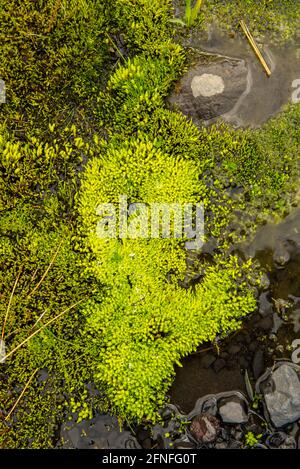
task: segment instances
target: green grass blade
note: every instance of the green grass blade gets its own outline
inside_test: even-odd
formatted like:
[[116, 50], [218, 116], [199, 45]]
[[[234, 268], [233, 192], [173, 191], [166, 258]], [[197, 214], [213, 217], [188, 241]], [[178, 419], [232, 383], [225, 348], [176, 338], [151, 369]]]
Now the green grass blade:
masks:
[[194, 7], [192, 8], [191, 15], [191, 25], [195, 21], [198, 15], [202, 5], [202, 0], [197, 0]]
[[192, 18], [192, 0], [186, 0], [185, 17], [185, 23], [189, 26], [191, 25], [192, 21], [191, 16]]

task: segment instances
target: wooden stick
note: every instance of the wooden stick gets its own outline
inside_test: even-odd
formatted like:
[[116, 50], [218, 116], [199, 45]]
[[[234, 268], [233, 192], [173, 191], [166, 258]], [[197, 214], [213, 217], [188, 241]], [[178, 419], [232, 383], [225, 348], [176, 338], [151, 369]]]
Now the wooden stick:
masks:
[[19, 403], [30, 384], [36, 374], [38, 370], [38, 367], [31, 376], [27, 382], [19, 397], [18, 398], [12, 408], [8, 414], [5, 418], [5, 421], [9, 420], [10, 417], [14, 411], [18, 404]]
[[115, 42], [113, 40], [107, 32], [105, 32], [105, 34], [111, 43], [113, 47], [114, 48], [115, 48], [118, 53], [125, 63], [126, 61], [122, 53]]
[[11, 305], [12, 299], [14, 295], [15, 290], [20, 277], [22, 269], [22, 267], [21, 267], [16, 278], [14, 285], [12, 290], [7, 308], [3, 326], [2, 330], [2, 334], [1, 336], [2, 340], [4, 339], [5, 329], [9, 313]]
[[21, 347], [26, 343], [33, 337], [46, 327], [64, 314], [72, 309], [80, 303], [86, 299], [86, 297], [78, 302], [69, 307], [47, 322], [37, 330], [34, 332], [16, 347], [11, 351], [4, 357], [5, 360]]
[[260, 51], [256, 43], [247, 26], [243, 20], [241, 20], [240, 23], [242, 29], [255, 53], [263, 67], [268, 77], [270, 77], [272, 72], [271, 71]]

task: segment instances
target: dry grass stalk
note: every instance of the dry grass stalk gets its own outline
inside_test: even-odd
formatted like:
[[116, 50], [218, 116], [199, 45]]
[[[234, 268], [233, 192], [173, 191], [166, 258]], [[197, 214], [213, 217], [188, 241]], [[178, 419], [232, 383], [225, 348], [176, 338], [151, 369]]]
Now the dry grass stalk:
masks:
[[74, 308], [83, 301], [85, 300], [83, 299], [78, 302], [67, 308], [56, 316], [48, 321], [42, 326], [37, 330], [31, 334], [23, 341], [5, 356], [5, 360], [18, 350], [20, 348], [32, 338], [49, 325], [59, 318], [64, 314]]
[[39, 369], [36, 369], [31, 376], [27, 382], [19, 397], [18, 398], [12, 408], [9, 412], [7, 416], [5, 417], [5, 421], [9, 420], [12, 414], [16, 408], [23, 396], [30, 384], [36, 374], [38, 370]]
[[55, 260], [61, 248], [63, 242], [61, 242], [58, 247], [51, 259], [51, 260], [46, 270], [38, 283], [30, 293], [28, 294], [27, 299], [35, 293], [42, 283], [47, 275]]
[[247, 26], [243, 20], [241, 20], [240, 23], [242, 29], [255, 53], [263, 67], [268, 77], [270, 77], [272, 72], [271, 71], [260, 51], [254, 39]]

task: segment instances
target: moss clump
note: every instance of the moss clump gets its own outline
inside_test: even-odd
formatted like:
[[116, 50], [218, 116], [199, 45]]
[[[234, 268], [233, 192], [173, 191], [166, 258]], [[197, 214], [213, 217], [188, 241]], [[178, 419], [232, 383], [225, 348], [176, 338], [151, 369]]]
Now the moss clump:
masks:
[[[168, 282], [164, 279], [169, 261], [164, 254], [169, 254], [168, 245], [163, 244], [159, 247], [153, 242], [137, 243], [131, 242], [124, 245], [113, 246], [118, 253], [120, 259], [117, 264], [109, 257], [97, 255], [98, 262], [105, 262], [113, 271], [113, 280], [106, 284], [107, 293], [101, 303], [93, 301], [86, 306], [87, 330], [94, 348], [95, 372], [94, 377], [95, 383], [105, 389], [110, 409], [122, 418], [131, 421], [155, 421], [158, 417], [157, 410], [165, 404], [166, 394], [174, 375], [174, 365], [179, 364], [182, 358], [196, 349], [200, 343], [214, 339], [218, 333], [226, 333], [239, 327], [241, 318], [255, 308], [256, 302], [246, 281], [242, 279], [244, 273], [249, 274], [250, 265], [239, 266], [235, 257], [222, 264], [207, 269], [203, 282], [194, 291], [181, 289], [174, 282]], [[150, 258], [152, 262], [149, 270]], [[161, 264], [165, 260], [165, 267]]]
[[[78, 135], [75, 127], [65, 130], [58, 138], [48, 142], [32, 137], [22, 142], [13, 137], [2, 125], [0, 164], [0, 184], [1, 188], [0, 207], [0, 323], [3, 324], [14, 283], [19, 278], [11, 303], [4, 336], [7, 352], [11, 351], [51, 319], [90, 295], [96, 285], [82, 278], [79, 259], [73, 245], [73, 199], [77, 186], [77, 172], [82, 162], [84, 150], [86, 156], [92, 153], [92, 145], [84, 143]], [[56, 443], [55, 438], [60, 424], [72, 411], [80, 418], [90, 416], [92, 407], [99, 408], [100, 400], [89, 393], [88, 386], [92, 378], [90, 367], [92, 363], [85, 351], [85, 339], [80, 332], [85, 320], [74, 306], [65, 314], [26, 343], [1, 365], [1, 386], [0, 396], [1, 408], [7, 412], [11, 409], [34, 370], [43, 370], [36, 375], [20, 404], [16, 409], [7, 423], [1, 422], [0, 445], [7, 447], [51, 447]]]
[[[207, 210], [207, 236], [215, 236], [224, 256], [229, 246], [229, 241], [236, 241], [240, 228], [245, 230], [244, 219], [238, 224], [239, 211], [263, 209], [269, 214], [270, 203], [275, 203], [279, 196], [279, 189], [285, 187], [292, 174], [287, 174], [286, 164], [292, 161], [290, 152], [283, 159], [277, 158], [276, 125], [285, 129], [282, 135], [287, 135], [288, 127], [282, 124], [288, 113], [280, 120], [261, 131], [253, 133], [246, 131], [235, 132], [227, 126], [198, 130], [184, 117], [164, 109], [162, 100], [175, 77], [171, 72], [176, 62], [183, 69], [182, 51], [176, 47], [177, 55], [172, 57], [172, 67], [168, 70], [169, 61], [161, 60], [161, 50], [153, 57], [148, 51], [123, 64], [109, 80], [107, 91], [107, 106], [110, 141], [99, 146], [99, 155], [87, 164], [78, 199], [80, 244], [86, 256], [83, 266], [87, 274], [94, 276], [104, 285], [104, 292], [84, 308], [97, 362], [95, 380], [103, 385], [111, 408], [125, 419], [156, 419], [157, 402], [161, 404], [173, 373], [174, 364], [204, 340], [212, 340], [218, 332], [225, 332], [236, 326], [243, 312], [254, 310], [255, 302], [250, 285], [244, 280], [252, 277], [250, 264], [241, 267], [233, 257], [226, 257], [226, 263], [229, 275], [222, 287], [217, 279], [225, 276], [222, 265], [216, 257], [214, 267], [202, 266], [203, 278], [196, 291], [181, 289], [177, 284], [186, 274], [185, 253], [179, 241], [145, 239], [141, 240], [104, 240], [97, 237], [98, 205], [102, 203], [118, 204], [119, 196], [125, 194], [129, 203], [177, 202], [203, 202]], [[229, 315], [222, 316], [220, 305], [214, 299], [214, 284], [219, 285], [219, 293]], [[230, 190], [239, 187], [243, 196], [233, 198]], [[268, 135], [270, 140], [268, 148], [263, 147], [262, 143]], [[197, 339], [193, 341], [192, 327], [197, 327]], [[296, 129], [292, 138], [298, 146], [298, 135]], [[189, 311], [189, 321], [180, 321]], [[233, 294], [227, 304], [227, 291]], [[238, 278], [244, 279], [237, 290]], [[293, 173], [297, 173], [297, 165], [293, 165]], [[290, 116], [295, 116], [296, 109], [292, 109]], [[181, 349], [180, 335], [184, 344]], [[228, 304], [233, 305], [229, 313]]]
[[172, 42], [171, 34], [172, 28], [170, 22], [170, 15], [173, 9], [172, 0], [167, 0], [163, 2], [159, 0], [153, 0], [150, 2], [147, 0], [116, 0], [113, 13], [115, 28], [123, 34], [128, 45], [135, 51], [145, 51], [155, 56], [158, 50], [162, 50]]
[[123, 65], [110, 77], [106, 91], [102, 96], [103, 107], [106, 109], [104, 125], [109, 132], [120, 132], [130, 135], [146, 126], [149, 121], [151, 114], [158, 108], [163, 107], [163, 100], [168, 94], [172, 85], [176, 79], [183, 66], [184, 58], [183, 49], [178, 45], [170, 44], [158, 52], [156, 57], [151, 58], [146, 54], [136, 56]]
[[33, 203], [38, 204], [50, 213], [61, 210], [69, 213], [78, 181], [78, 173], [87, 157], [92, 154], [94, 144], [83, 141], [74, 124], [69, 128], [62, 129], [59, 135], [53, 134], [56, 125], [50, 124], [50, 136], [46, 139], [37, 138], [29, 135], [21, 140], [12, 135], [8, 130], [6, 125], [1, 124], [0, 129], [0, 213], [15, 207], [20, 202]]
[[[99, 203], [111, 203], [117, 205], [120, 196], [126, 195], [129, 203], [196, 203], [208, 198], [209, 188], [201, 178], [210, 156], [203, 165], [200, 152], [198, 161], [197, 156], [173, 154], [172, 148], [176, 146], [182, 127], [188, 128], [186, 146], [195, 144], [196, 130], [185, 120], [171, 113], [162, 114], [161, 99], [157, 99], [153, 131], [158, 128], [158, 119], [163, 119], [166, 126], [169, 121], [169, 130], [159, 139], [150, 140], [143, 132], [144, 125], [137, 123], [136, 136], [123, 141], [128, 124], [115, 118], [121, 129], [121, 138], [117, 134], [99, 148], [100, 154], [88, 163], [84, 174], [78, 199], [80, 244], [85, 257], [83, 268], [88, 276], [94, 276], [103, 286], [103, 292], [83, 308], [87, 321], [86, 335], [90, 335], [95, 363], [95, 381], [105, 388], [109, 407], [123, 419], [140, 421], [144, 418], [154, 421], [158, 418], [157, 409], [164, 403], [165, 394], [174, 373], [174, 364], [204, 341], [214, 339], [217, 333], [225, 333], [237, 327], [241, 317], [254, 309], [256, 303], [251, 287], [254, 277], [251, 264], [240, 265], [235, 257], [227, 259], [226, 266], [220, 260], [216, 260], [214, 267], [206, 267], [204, 280], [195, 290], [179, 288], [178, 281], [183, 280], [187, 269], [185, 260], [186, 256], [181, 240], [167, 239], [151, 239], [147, 233], [143, 239], [103, 239], [97, 235], [97, 224], [101, 217], [98, 212]], [[123, 115], [123, 102], [128, 103], [127, 113], [133, 116], [138, 96], [144, 92], [138, 85], [140, 78], [140, 70], [129, 62], [127, 68], [123, 67], [109, 81], [117, 84], [116, 92], [125, 85], [126, 93], [122, 94], [115, 112]], [[126, 77], [130, 73], [129, 87], [119, 76]], [[149, 113], [147, 125], [151, 127], [150, 121], [153, 117]], [[168, 153], [163, 153], [165, 139]], [[160, 77], [159, 66], [153, 68]], [[130, 224], [134, 219], [134, 214], [129, 218]]]

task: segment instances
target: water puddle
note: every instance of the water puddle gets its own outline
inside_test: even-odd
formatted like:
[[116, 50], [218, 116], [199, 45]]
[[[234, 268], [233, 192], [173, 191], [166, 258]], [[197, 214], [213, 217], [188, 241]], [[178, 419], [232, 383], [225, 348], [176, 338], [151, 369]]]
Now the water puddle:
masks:
[[240, 246], [240, 251], [243, 256], [258, 260], [262, 268], [266, 273], [265, 288], [258, 293], [258, 311], [244, 321], [242, 329], [232, 334], [217, 345], [205, 344], [194, 354], [183, 360], [183, 367], [176, 370], [176, 377], [170, 392], [171, 401], [184, 412], [189, 413], [198, 399], [208, 394], [215, 394], [220, 392], [237, 390], [245, 393], [245, 371], [253, 382], [261, 375], [267, 366], [272, 366], [278, 360], [291, 360], [293, 349], [293, 342], [300, 338], [300, 208], [296, 208], [287, 217], [277, 224], [269, 223], [261, 227], [257, 232], [250, 243]]
[[[196, 124], [210, 124], [220, 117], [225, 121], [239, 127], [259, 127], [271, 117], [277, 114], [285, 103], [291, 100], [297, 87], [296, 80], [300, 80], [300, 43], [283, 46], [265, 44], [260, 48], [272, 72], [271, 76], [268, 78], [247, 40], [242, 34], [231, 36], [223, 33], [212, 27], [207, 39], [196, 36], [192, 36], [183, 41], [184, 46], [191, 49], [196, 55], [192, 58], [189, 71], [184, 75], [170, 99], [171, 108], [176, 108], [193, 119]], [[222, 78], [224, 85], [224, 92], [216, 92], [214, 96], [209, 96], [193, 92], [195, 85], [204, 74]]]

